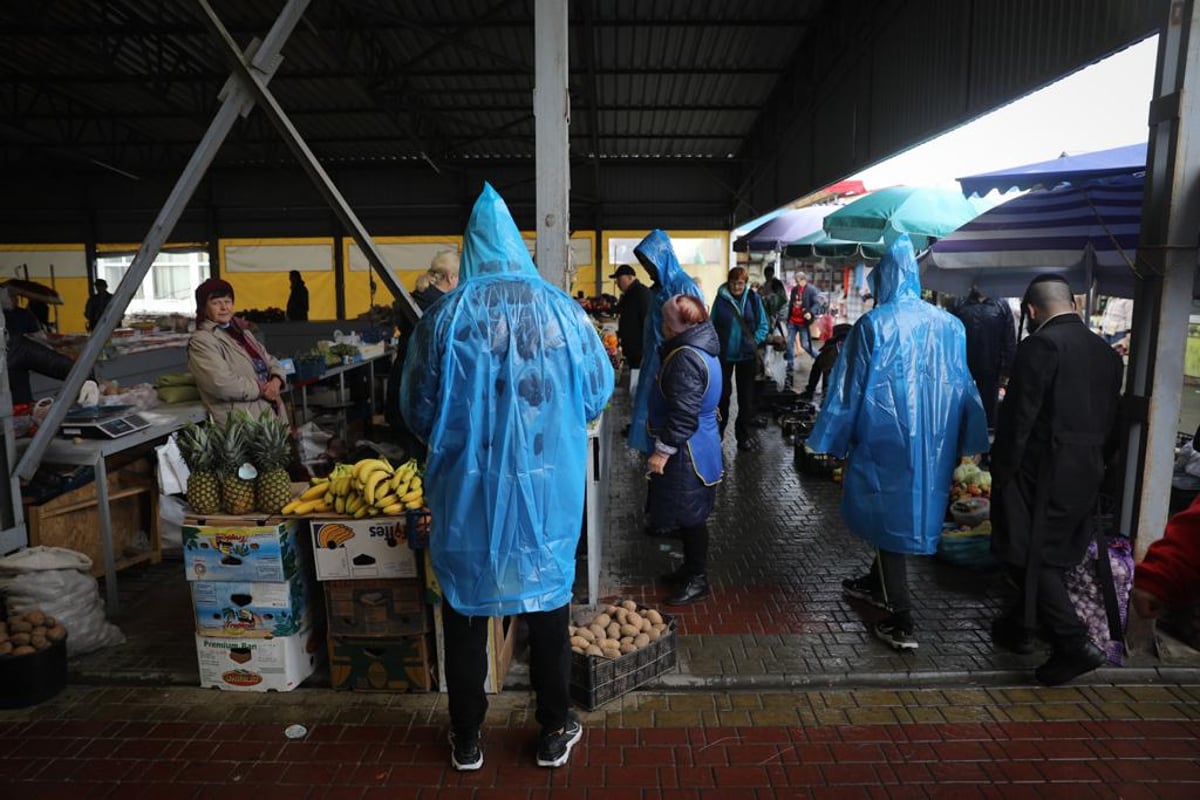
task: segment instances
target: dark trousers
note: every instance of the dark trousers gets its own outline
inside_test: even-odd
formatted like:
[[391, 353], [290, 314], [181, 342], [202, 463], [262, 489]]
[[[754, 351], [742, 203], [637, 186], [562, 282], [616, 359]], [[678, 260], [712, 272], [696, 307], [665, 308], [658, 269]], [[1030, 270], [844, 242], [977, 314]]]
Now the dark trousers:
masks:
[[828, 392], [828, 378], [836, 362], [838, 355], [838, 349], [831, 345], [826, 345], [821, 349], [812, 366], [806, 386], [806, 391], [810, 394], [814, 394], [819, 381], [823, 392]]
[[688, 576], [699, 575], [705, 575], [707, 571], [707, 559], [709, 539], [706, 523], [682, 528], [677, 532], [682, 542], [684, 558], [682, 567]]
[[999, 402], [999, 375], [992, 375], [981, 374], [974, 377], [975, 383], [985, 410], [989, 430], [995, 430], [995, 418]]
[[[442, 608], [444, 625], [445, 667], [451, 725], [455, 731], [474, 731], [482, 725], [489, 704], [483, 687], [488, 672], [487, 657], [488, 618], [463, 616], [443, 600]], [[568, 719], [570, 702], [569, 685], [571, 654], [568, 631], [569, 604], [551, 611], [520, 614], [529, 629], [530, 679], [536, 695], [536, 719], [544, 731], [556, 731], [564, 727]]]
[[904, 554], [877, 549], [876, 557], [872, 565], [872, 576], [878, 583], [882, 599], [888, 604], [894, 614], [907, 620], [911, 620], [911, 597], [908, 585], [906, 559]]
[[[1080, 621], [1066, 588], [1065, 579], [1066, 570], [1060, 567], [1042, 566], [1035, 574], [1037, 582], [1036, 593], [1036, 617], [1043, 634], [1056, 652], [1071, 652], [1082, 647], [1088, 639], [1087, 627]], [[1008, 613], [1008, 619], [1024, 628], [1024, 594], [1026, 571], [1024, 566], [1007, 565], [1009, 575], [1018, 588], [1018, 602]]]
[[723, 438], [729, 416], [729, 409], [734, 380], [736, 378], [738, 404], [738, 414], [734, 426], [736, 440], [741, 443], [750, 437], [749, 424], [755, 413], [755, 383], [757, 375], [757, 363], [754, 358], [743, 361], [735, 362], [722, 361], [722, 391], [719, 403], [719, 435]]

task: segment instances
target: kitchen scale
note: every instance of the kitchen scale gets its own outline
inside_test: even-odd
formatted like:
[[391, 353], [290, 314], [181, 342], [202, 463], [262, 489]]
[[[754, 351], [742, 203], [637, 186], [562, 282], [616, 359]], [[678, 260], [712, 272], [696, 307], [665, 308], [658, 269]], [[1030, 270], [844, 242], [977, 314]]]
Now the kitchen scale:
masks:
[[151, 423], [138, 413], [130, 411], [136, 407], [130, 405], [76, 407], [68, 411], [60, 428], [59, 435], [63, 437], [75, 437], [95, 439], [115, 439], [150, 427]]

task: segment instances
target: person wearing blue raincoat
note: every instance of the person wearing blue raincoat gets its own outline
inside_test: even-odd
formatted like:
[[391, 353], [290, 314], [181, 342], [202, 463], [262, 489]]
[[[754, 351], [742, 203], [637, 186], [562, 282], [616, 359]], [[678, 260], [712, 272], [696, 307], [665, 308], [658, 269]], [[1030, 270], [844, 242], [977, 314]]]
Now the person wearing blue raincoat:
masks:
[[417, 325], [409, 345], [399, 399], [404, 420], [429, 447], [424, 483], [432, 518], [429, 552], [443, 595], [447, 679], [453, 743], [452, 762], [457, 769], [476, 769], [483, 763], [478, 734], [488, 705], [485, 693], [487, 617], [523, 614], [530, 632], [531, 677], [537, 696], [536, 717], [542, 728], [537, 757], [541, 766], [561, 766], [580, 735], [580, 724], [569, 713], [568, 681], [571, 658], [567, 627], [587, 476], [587, 423], [601, 414], [613, 390], [613, 370], [597, 332], [575, 300], [539, 276], [505, 202], [486, 183], [467, 224], [460, 270], [460, 285], [431, 306]]
[[640, 380], [633, 400], [632, 417], [627, 441], [629, 446], [646, 454], [654, 452], [654, 440], [647, 425], [653, 380], [647, 379], [657, 375], [660, 363], [659, 348], [663, 342], [662, 325], [663, 305], [675, 295], [691, 295], [703, 301], [703, 295], [690, 276], [685, 273], [675, 253], [669, 236], [662, 230], [654, 229], [635, 248], [635, 255], [650, 276], [655, 294], [645, 322], [643, 356], [640, 372], [646, 379]]
[[813, 451], [845, 458], [841, 511], [851, 531], [878, 550], [869, 575], [842, 581], [846, 593], [892, 611], [891, 616], [875, 626], [875, 635], [902, 651], [915, 648], [904, 555], [936, 552], [949, 499], [953, 471], [963, 455], [988, 451], [987, 419], [976, 387], [967, 366], [965, 328], [958, 319], [921, 299], [918, 267], [908, 235], [901, 235], [869, 277], [876, 305], [852, 328], [830, 378], [830, 389], [807, 444]]

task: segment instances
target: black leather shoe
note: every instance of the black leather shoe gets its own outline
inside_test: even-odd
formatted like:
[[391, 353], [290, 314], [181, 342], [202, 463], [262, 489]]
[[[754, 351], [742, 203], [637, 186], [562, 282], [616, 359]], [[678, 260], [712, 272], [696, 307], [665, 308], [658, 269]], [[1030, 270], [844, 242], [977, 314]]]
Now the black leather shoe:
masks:
[[1054, 653], [1049, 660], [1035, 670], [1035, 677], [1040, 683], [1050, 686], [1057, 686], [1098, 668], [1108, 662], [1104, 652], [1089, 640], [1082, 646], [1073, 650]]
[[1035, 649], [1035, 640], [1031, 633], [1020, 624], [1008, 616], [1002, 616], [993, 620], [991, 627], [991, 636], [993, 644], [1014, 653], [1023, 655], [1033, 653]]
[[710, 588], [706, 575], [692, 575], [687, 583], [676, 593], [667, 598], [666, 604], [674, 606], [691, 604], [710, 595]]

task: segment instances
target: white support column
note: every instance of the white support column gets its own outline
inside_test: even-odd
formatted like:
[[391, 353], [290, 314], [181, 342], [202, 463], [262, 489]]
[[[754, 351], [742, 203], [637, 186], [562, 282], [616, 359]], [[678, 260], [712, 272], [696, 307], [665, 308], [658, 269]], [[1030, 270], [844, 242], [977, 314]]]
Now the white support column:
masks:
[[1122, 505], [1122, 529], [1136, 534], [1136, 558], [1140, 562], [1150, 544], [1160, 538], [1166, 521], [1183, 382], [1185, 344], [1196, 275], [1200, 224], [1200, 5], [1194, 0], [1177, 0], [1170, 4], [1169, 17], [1160, 35], [1154, 99], [1150, 108], [1150, 133], [1145, 201], [1138, 253], [1138, 269], [1145, 277], [1137, 288], [1127, 402], [1132, 416], [1128, 439], [1125, 492]]
[[534, 104], [536, 143], [536, 258], [539, 271], [545, 280], [569, 292], [568, 278], [570, 222], [569, 217], [570, 165], [569, 160], [569, 114], [568, 3], [563, 0], [535, 0], [535, 81]]

